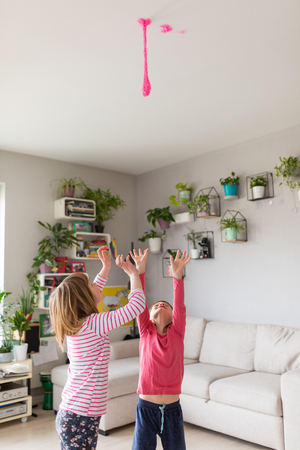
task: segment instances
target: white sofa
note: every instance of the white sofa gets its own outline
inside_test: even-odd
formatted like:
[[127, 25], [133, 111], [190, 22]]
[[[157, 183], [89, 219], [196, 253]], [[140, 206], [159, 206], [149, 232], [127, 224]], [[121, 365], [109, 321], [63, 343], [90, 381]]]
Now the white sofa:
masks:
[[[181, 403], [185, 421], [197, 425], [278, 450], [300, 450], [300, 330], [273, 325], [258, 325], [223, 322], [209, 322], [204, 319], [188, 317], [185, 341], [185, 372], [182, 386]], [[100, 420], [100, 432], [108, 435], [108, 430], [135, 421], [135, 409], [138, 397], [136, 393], [138, 378], [138, 348], [139, 340], [129, 340], [111, 344], [111, 360], [109, 364], [108, 413]], [[52, 370], [54, 410], [58, 409], [61, 393], [67, 378], [67, 364]]]

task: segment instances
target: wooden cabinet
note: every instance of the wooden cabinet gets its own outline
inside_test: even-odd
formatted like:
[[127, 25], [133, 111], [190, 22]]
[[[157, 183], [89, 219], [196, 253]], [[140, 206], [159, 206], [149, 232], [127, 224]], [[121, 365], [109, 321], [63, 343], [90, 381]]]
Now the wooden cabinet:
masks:
[[[20, 418], [22, 422], [27, 422], [27, 417], [32, 415], [32, 399], [31, 395], [22, 395], [26, 387], [28, 388], [28, 380], [32, 378], [32, 359], [27, 359], [23, 361], [0, 364], [0, 370], [3, 366], [8, 367], [16, 364], [26, 366], [28, 370], [28, 375], [0, 379], [1, 394], [0, 401], [0, 412], [2, 409], [2, 413], [0, 416], [0, 423], [2, 423]], [[3, 417], [7, 410], [10, 415], [10, 410], [14, 413], [13, 408], [20, 410], [15, 414], [7, 417]], [[20, 386], [20, 392], [16, 389], [10, 389], [11, 383], [15, 383]]]

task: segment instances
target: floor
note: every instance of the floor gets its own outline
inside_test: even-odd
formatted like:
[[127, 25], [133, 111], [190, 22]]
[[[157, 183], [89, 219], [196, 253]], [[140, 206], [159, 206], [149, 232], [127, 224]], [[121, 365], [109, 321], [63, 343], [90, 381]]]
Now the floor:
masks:
[[[38, 418], [30, 417], [26, 423], [21, 423], [20, 419], [0, 424], [0, 448], [7, 450], [59, 450], [59, 443], [55, 428], [55, 416], [53, 411], [44, 411], [40, 405], [32, 411], [38, 415]], [[186, 445], [188, 450], [256, 450], [268, 450], [264, 447], [246, 442], [238, 439], [188, 424], [185, 424]], [[133, 436], [134, 423], [111, 431], [108, 437], [99, 435], [97, 450], [130, 450]], [[162, 448], [159, 442], [156, 450], [161, 450]]]

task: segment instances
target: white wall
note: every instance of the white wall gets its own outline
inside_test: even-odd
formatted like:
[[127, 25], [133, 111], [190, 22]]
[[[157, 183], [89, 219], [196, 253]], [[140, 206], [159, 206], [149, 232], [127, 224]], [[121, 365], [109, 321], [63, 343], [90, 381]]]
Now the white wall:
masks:
[[[186, 272], [186, 302], [188, 314], [213, 320], [237, 321], [253, 323], [269, 323], [300, 327], [299, 275], [300, 223], [300, 211], [295, 214], [292, 210], [294, 206], [293, 195], [286, 186], [279, 187], [279, 179], [274, 177], [275, 196], [271, 206], [267, 200], [253, 202], [247, 201], [246, 176], [268, 171], [274, 173], [274, 166], [279, 163], [279, 156], [299, 156], [300, 126], [228, 148], [142, 175], [137, 178], [137, 195], [138, 231], [139, 237], [150, 228], [145, 212], [150, 208], [168, 206], [170, 195], [176, 193], [175, 185], [179, 182], [192, 183], [196, 194], [200, 188], [214, 186], [221, 196], [221, 215], [228, 209], [238, 210], [246, 217], [248, 225], [248, 242], [237, 244], [221, 243], [221, 235], [215, 232], [215, 258], [210, 260], [196, 260], [189, 263]], [[162, 277], [162, 255], [150, 255], [146, 279], [148, 305], [159, 299], [172, 300], [172, 280]], [[186, 224], [172, 226], [167, 232], [167, 238], [163, 245], [163, 252], [168, 248], [179, 248], [187, 251], [187, 242], [183, 236], [189, 231]], [[239, 199], [232, 202], [224, 201], [223, 187], [219, 183], [219, 179], [229, 176], [233, 170], [240, 178]], [[197, 231], [203, 230], [206, 224], [202, 218], [188, 225]], [[206, 223], [207, 229], [216, 232], [218, 219], [208, 219]], [[299, 211], [300, 203], [296, 200]]]
[[[48, 222], [53, 225], [56, 221], [54, 217], [54, 189], [49, 185], [53, 179], [69, 178], [79, 176], [93, 189], [110, 189], [113, 194], [118, 194], [126, 201], [127, 205], [124, 209], [117, 211], [114, 219], [106, 222], [104, 231], [116, 239], [118, 252], [127, 255], [131, 247], [131, 241], [135, 240], [137, 235], [136, 216], [136, 184], [135, 177], [110, 171], [97, 169], [90, 167], [61, 162], [44, 158], [34, 157], [10, 152], [0, 151], [0, 182], [5, 183], [6, 202], [5, 221], [5, 246], [4, 289], [13, 293], [9, 298], [16, 302], [23, 286], [25, 290], [29, 287], [26, 275], [30, 272], [33, 259], [37, 254], [38, 242], [46, 236], [47, 232], [36, 221]], [[127, 275], [113, 263], [107, 285], [127, 285], [128, 281]], [[35, 367], [32, 387], [39, 386], [38, 373], [42, 370], [47, 370], [58, 364], [57, 362]], [[101, 269], [101, 263], [96, 261], [88, 261], [85, 265], [91, 279]], [[110, 334], [111, 340], [118, 340], [123, 338], [125, 334], [129, 333], [129, 327], [125, 327]], [[34, 318], [38, 319], [40, 314], [46, 310], [36, 310]], [[65, 356], [59, 352], [61, 362], [65, 362]]]

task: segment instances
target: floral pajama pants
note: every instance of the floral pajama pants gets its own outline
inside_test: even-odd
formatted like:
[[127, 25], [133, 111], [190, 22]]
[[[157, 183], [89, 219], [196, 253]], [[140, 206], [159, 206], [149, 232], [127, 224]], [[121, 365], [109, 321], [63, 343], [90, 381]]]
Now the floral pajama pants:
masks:
[[79, 450], [83, 449], [88, 450], [96, 450], [98, 436], [98, 432], [101, 416], [95, 417], [82, 416], [65, 410], [59, 409], [57, 414], [55, 423], [57, 432], [60, 440], [61, 450]]

